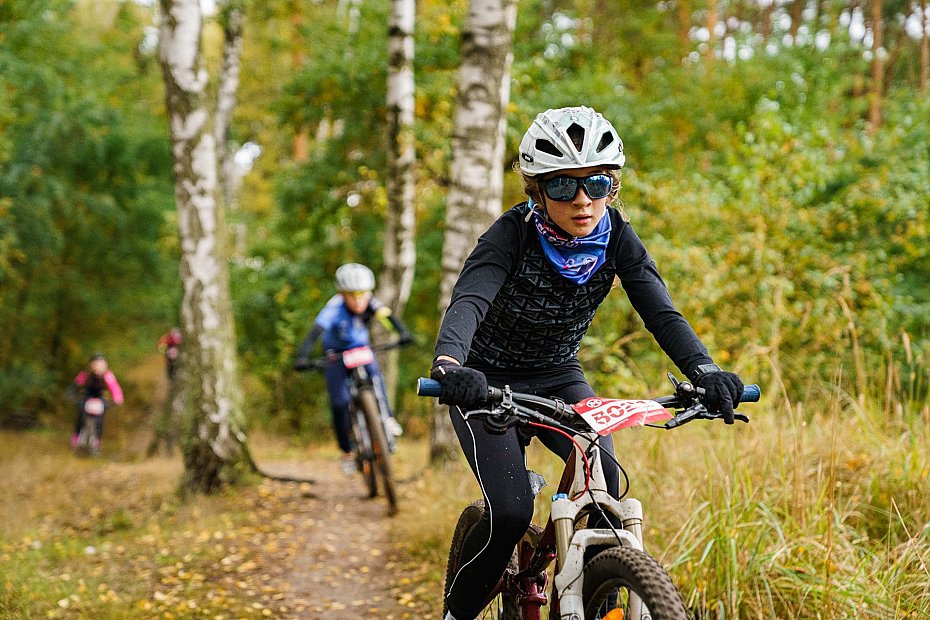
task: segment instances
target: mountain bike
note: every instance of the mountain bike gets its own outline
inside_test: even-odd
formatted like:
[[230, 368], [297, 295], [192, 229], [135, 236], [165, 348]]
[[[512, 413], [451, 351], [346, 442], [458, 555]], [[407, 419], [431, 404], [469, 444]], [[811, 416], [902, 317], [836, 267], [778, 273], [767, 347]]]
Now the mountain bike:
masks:
[[75, 453], [80, 456], [97, 455], [100, 451], [102, 418], [108, 405], [107, 401], [102, 398], [91, 397], [84, 400], [81, 406], [84, 412], [83, 422], [74, 447]]
[[[466, 412], [466, 418], [483, 419], [486, 429], [500, 431], [515, 426], [551, 429], [571, 437], [574, 446], [552, 500], [550, 519], [543, 528], [532, 524], [514, 550], [509, 566], [485, 603], [485, 609], [479, 617], [506, 620], [540, 620], [542, 607], [549, 604], [547, 567], [555, 560], [556, 567], [552, 581], [549, 618], [567, 620], [687, 620], [690, 616], [676, 587], [662, 566], [645, 551], [643, 541], [643, 507], [638, 500], [627, 496], [630, 478], [615, 457], [600, 450], [596, 439], [635, 425], [671, 429], [698, 419], [717, 420], [723, 415], [708, 410], [702, 402], [703, 390], [687, 382], [679, 382], [670, 374], [675, 394], [650, 400], [623, 400], [592, 397], [571, 406], [560, 400], [514, 392], [509, 387], [488, 389], [488, 408]], [[483, 517], [484, 501], [479, 500], [466, 507], [456, 524], [448, 560], [444, 600], [461, 564], [462, 547], [469, 530]], [[608, 493], [602, 468], [603, 453], [616, 462], [627, 484], [617, 500]], [[441, 383], [420, 378], [417, 387], [418, 396], [441, 396]], [[757, 384], [745, 387], [741, 402], [758, 402], [761, 392]], [[537, 496], [545, 483], [540, 475], [529, 471], [531, 487]], [[606, 527], [590, 528], [587, 521], [597, 516]], [[605, 513], [612, 515], [620, 527], [611, 526]], [[748, 423], [748, 416], [736, 413], [734, 419]]]
[[373, 379], [365, 367], [375, 361], [375, 351], [384, 351], [403, 346], [399, 343], [387, 343], [381, 345], [356, 347], [342, 352], [326, 351], [323, 357], [310, 360], [309, 369], [322, 370], [330, 363], [342, 363], [349, 371], [349, 390], [350, 394], [349, 413], [353, 452], [358, 471], [362, 474], [369, 498], [378, 497], [380, 487], [388, 504], [388, 515], [395, 515], [398, 510], [396, 487], [391, 464], [391, 455], [396, 449], [396, 438], [384, 422], [391, 416], [389, 408], [383, 397], [383, 390], [376, 390]]

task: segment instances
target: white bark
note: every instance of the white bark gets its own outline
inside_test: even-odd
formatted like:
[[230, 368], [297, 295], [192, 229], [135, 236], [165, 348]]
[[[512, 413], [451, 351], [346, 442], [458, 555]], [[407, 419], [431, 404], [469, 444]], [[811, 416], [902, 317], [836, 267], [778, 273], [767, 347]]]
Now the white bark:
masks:
[[414, 0], [393, 0], [389, 28], [387, 103], [388, 117], [388, 158], [387, 185], [388, 203], [385, 224], [383, 257], [384, 268], [379, 279], [378, 297], [393, 308], [396, 314], [401, 315], [408, 300], [413, 280], [416, 255], [415, 247], [415, 138], [413, 129], [414, 119], [414, 75], [413, 70], [415, 5]]
[[223, 204], [226, 208], [231, 208], [234, 202], [236, 178], [232, 172], [234, 168], [228, 136], [233, 112], [237, 101], [236, 96], [239, 84], [240, 62], [242, 47], [242, 30], [243, 16], [242, 9], [236, 0], [232, 0], [231, 4], [223, 10], [223, 24], [224, 37], [223, 60], [219, 81], [214, 129], [222, 190]]
[[448, 304], [454, 284], [465, 260], [479, 237], [502, 212], [503, 160], [506, 123], [505, 111], [509, 103], [512, 52], [511, 45], [516, 16], [516, 0], [472, 0], [462, 42], [462, 61], [458, 81], [457, 109], [454, 125], [451, 185], [448, 201], [442, 263], [443, 275], [441, 288], [440, 309], [444, 310]]
[[207, 73], [200, 67], [200, 48], [202, 21], [199, 0], [161, 0], [163, 15], [160, 33], [160, 56], [165, 80], [167, 105], [173, 150], [176, 195], [181, 245], [180, 273], [183, 287], [181, 314], [185, 345], [185, 380], [188, 411], [193, 423], [185, 444], [185, 485], [192, 489], [207, 491], [236, 477], [236, 468], [247, 456], [239, 421], [240, 399], [236, 377], [234, 336], [223, 240], [222, 214], [217, 203], [217, 173], [216, 146], [206, 102]]
[[[441, 312], [445, 311], [451, 296], [451, 291], [463, 264], [479, 237], [502, 213], [501, 199], [504, 169], [503, 161], [506, 124], [505, 112], [509, 103], [513, 32], [516, 20], [516, 0], [471, 0], [467, 21], [463, 34], [456, 114], [454, 125], [451, 188], [448, 200], [442, 264], [442, 278], [439, 304]], [[431, 431], [431, 461], [443, 461], [456, 452], [456, 441], [445, 407], [434, 409]]]
[[[379, 278], [378, 297], [390, 306], [398, 316], [402, 316], [411, 291], [416, 258], [415, 241], [415, 192], [414, 77], [413, 66], [414, 50], [415, 0], [392, 0], [388, 28], [388, 68], [387, 91], [388, 135], [387, 205], [383, 246], [384, 265]], [[387, 394], [392, 404], [396, 401], [399, 354], [395, 349], [385, 356], [384, 377]]]

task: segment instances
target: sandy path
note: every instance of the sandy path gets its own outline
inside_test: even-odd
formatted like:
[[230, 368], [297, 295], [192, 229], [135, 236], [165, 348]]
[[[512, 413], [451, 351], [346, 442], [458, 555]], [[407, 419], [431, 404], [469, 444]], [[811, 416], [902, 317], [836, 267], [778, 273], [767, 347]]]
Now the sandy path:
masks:
[[287, 533], [287, 544], [280, 545], [282, 553], [266, 558], [266, 562], [275, 563], [276, 582], [272, 585], [286, 594], [281, 603], [293, 613], [290, 617], [304, 619], [394, 619], [427, 617], [427, 611], [405, 589], [405, 575], [410, 569], [410, 562], [402, 557], [398, 546], [390, 540], [392, 518], [386, 516], [386, 502], [381, 498], [370, 500], [365, 497], [359, 476], [345, 477], [334, 460], [264, 462], [261, 467], [270, 474], [294, 477], [309, 477], [315, 480], [313, 485], [275, 482], [265, 482], [265, 490], [281, 502], [277, 526]]

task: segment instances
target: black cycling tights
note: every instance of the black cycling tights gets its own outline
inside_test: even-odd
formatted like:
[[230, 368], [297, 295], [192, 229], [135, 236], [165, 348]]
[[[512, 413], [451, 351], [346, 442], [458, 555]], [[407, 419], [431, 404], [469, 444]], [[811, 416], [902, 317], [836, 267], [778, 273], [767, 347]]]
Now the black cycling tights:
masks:
[[[524, 449], [514, 428], [501, 435], [488, 434], [480, 420], [465, 420], [459, 407], [449, 407], [452, 421], [466, 457], [480, 485], [486, 504], [485, 516], [473, 528], [464, 541], [460, 567], [452, 582], [447, 600], [448, 608], [457, 620], [473, 620], [480, 612], [482, 603], [495, 586], [511, 558], [514, 547], [526, 531], [534, 512], [534, 496], [528, 480]], [[575, 403], [595, 394], [579, 371], [563, 373], [558, 376], [506, 382], [516, 391], [560, 398], [569, 403]], [[572, 450], [572, 442], [562, 435], [541, 429], [538, 436], [545, 446], [566, 461]], [[619, 488], [619, 468], [609, 457], [601, 460], [610, 495], [617, 497]], [[611, 437], [602, 437], [599, 442], [602, 449], [613, 454]], [[505, 383], [489, 375], [489, 384], [500, 386]]]

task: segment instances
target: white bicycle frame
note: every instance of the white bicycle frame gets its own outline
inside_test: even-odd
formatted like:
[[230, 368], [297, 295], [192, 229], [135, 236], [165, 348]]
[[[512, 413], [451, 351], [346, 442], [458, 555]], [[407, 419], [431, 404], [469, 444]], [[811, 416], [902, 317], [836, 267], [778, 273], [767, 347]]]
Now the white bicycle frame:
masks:
[[[575, 471], [572, 484], [567, 494], [557, 494], [553, 499], [551, 513], [556, 539], [557, 572], [553, 582], [559, 596], [560, 620], [584, 620], [584, 607], [582, 598], [584, 558], [586, 549], [593, 545], [617, 545], [619, 536], [619, 544], [644, 552], [642, 532], [643, 515], [642, 504], [634, 498], [616, 500], [608, 493], [601, 462], [600, 448], [597, 444], [598, 433], [591, 432], [574, 436], [583, 449], [592, 449], [592, 455], [588, 460], [591, 471], [587, 492], [585, 488], [586, 473], [584, 459], [577, 444], [574, 448]], [[613, 515], [622, 523], [622, 529], [577, 529], [573, 526], [580, 511], [595, 502], [606, 512]], [[629, 602], [630, 620], [650, 620], [651, 615], [638, 596], [630, 592]]]

